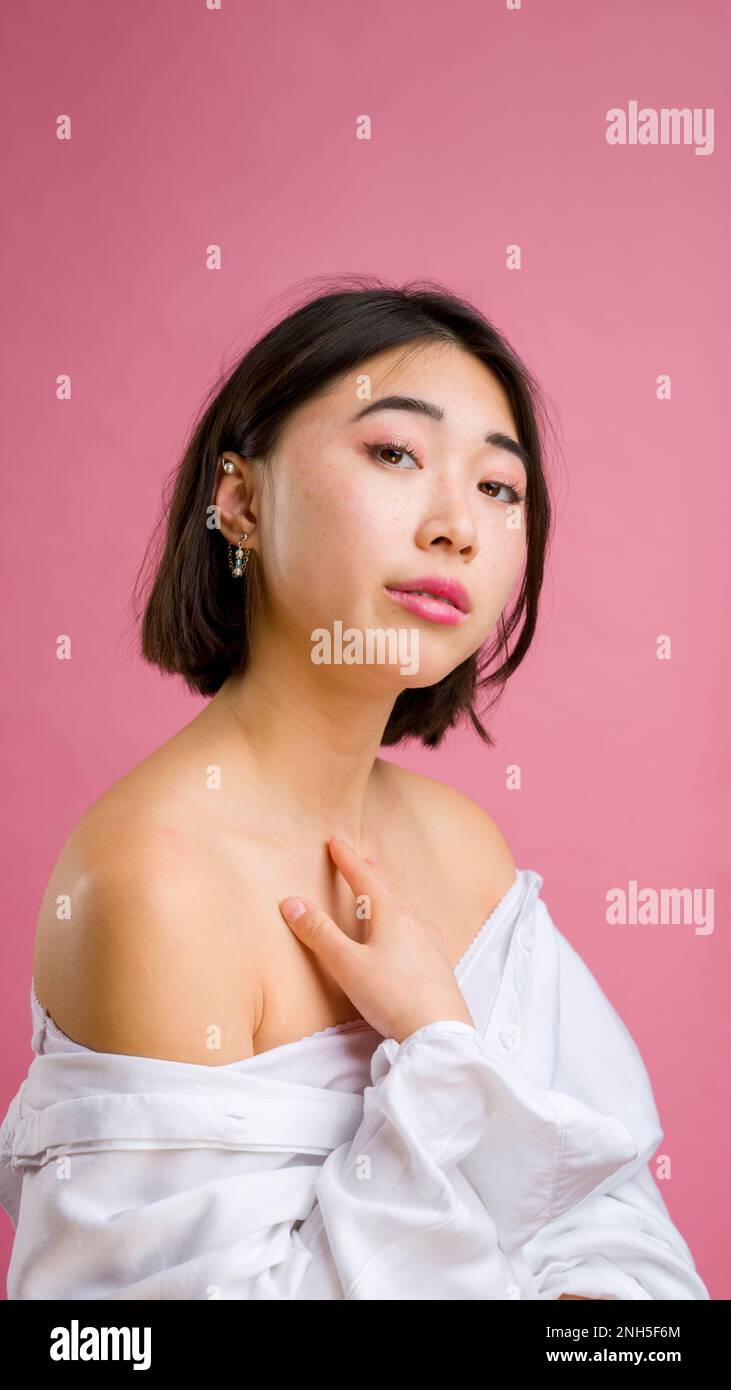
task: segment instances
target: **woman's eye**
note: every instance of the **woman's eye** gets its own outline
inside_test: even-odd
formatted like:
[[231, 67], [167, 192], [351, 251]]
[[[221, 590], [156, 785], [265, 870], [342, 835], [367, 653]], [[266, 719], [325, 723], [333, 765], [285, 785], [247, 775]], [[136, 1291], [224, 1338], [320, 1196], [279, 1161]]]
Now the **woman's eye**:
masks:
[[[479, 485], [482, 487], [496, 489], [498, 490], [503, 489], [511, 495], [502, 500], [510, 504], [515, 504], [524, 500], [525, 494], [518, 491], [511, 485], [494, 482], [489, 482]], [[486, 495], [494, 496], [494, 494], [488, 494]]]
[[390, 467], [399, 468], [400, 462], [379, 457], [383, 454], [399, 455], [411, 458], [414, 466], [418, 467], [418, 463], [412, 446], [401, 445], [393, 442], [379, 443], [368, 446], [368, 452], [379, 461]]
[[[401, 459], [406, 458], [410, 459], [414, 467], [418, 468], [418, 457], [414, 446], [409, 443], [394, 440], [366, 446], [369, 454], [386, 466], [396, 469], [401, 467]], [[525, 497], [525, 493], [519, 491], [511, 485], [494, 482], [481, 483], [479, 487], [496, 490], [486, 494], [508, 504], [516, 504], [522, 502]], [[507, 493], [507, 497], [498, 499], [496, 495], [502, 490]], [[392, 455], [390, 459], [384, 455]]]

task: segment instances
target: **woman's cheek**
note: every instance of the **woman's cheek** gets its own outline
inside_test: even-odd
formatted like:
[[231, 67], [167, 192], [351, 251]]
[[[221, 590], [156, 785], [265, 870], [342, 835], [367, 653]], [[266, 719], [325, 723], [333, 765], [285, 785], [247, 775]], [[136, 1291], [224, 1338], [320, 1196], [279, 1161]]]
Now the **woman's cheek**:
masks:
[[491, 630], [522, 578], [526, 555], [525, 541], [518, 532], [508, 533], [496, 526], [489, 536], [481, 541], [481, 545], [488, 550], [489, 562], [481, 571], [482, 575], [479, 585], [481, 593], [475, 597], [477, 603], [481, 603]]

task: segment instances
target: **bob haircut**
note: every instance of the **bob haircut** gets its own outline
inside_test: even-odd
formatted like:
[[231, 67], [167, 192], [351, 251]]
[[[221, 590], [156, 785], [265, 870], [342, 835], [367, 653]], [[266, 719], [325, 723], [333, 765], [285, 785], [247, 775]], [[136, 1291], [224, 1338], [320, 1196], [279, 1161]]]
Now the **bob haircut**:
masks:
[[[496, 743], [479, 719], [474, 705], [478, 690], [487, 690], [490, 709], [527, 652], [535, 632], [552, 511], [544, 470], [542, 430], [551, 425], [539, 384], [496, 328], [469, 302], [429, 279], [392, 287], [375, 277], [350, 275], [329, 280], [330, 290], [305, 300], [264, 334], [210, 391], [193, 426], [181, 460], [169, 480], [160, 521], [165, 534], [141, 620], [141, 655], [164, 672], [182, 676], [189, 690], [211, 698], [229, 675], [245, 671], [249, 657], [252, 613], [260, 595], [260, 557], [251, 550], [243, 579], [231, 580], [227, 544], [216, 542], [212, 497], [220, 456], [230, 450], [270, 468], [282, 430], [291, 412], [338, 377], [377, 354], [403, 344], [412, 352], [430, 341], [456, 345], [481, 361], [501, 381], [511, 405], [519, 441], [528, 454], [526, 505], [526, 560], [521, 586], [510, 613], [501, 613], [493, 639], [432, 686], [406, 689], [397, 695], [383, 735], [382, 746], [416, 738], [429, 748], [437, 747], [448, 729], [466, 717], [489, 747]], [[133, 592], [134, 619], [139, 622], [138, 590], [150, 553], [149, 544]], [[508, 644], [519, 626], [512, 651]]]

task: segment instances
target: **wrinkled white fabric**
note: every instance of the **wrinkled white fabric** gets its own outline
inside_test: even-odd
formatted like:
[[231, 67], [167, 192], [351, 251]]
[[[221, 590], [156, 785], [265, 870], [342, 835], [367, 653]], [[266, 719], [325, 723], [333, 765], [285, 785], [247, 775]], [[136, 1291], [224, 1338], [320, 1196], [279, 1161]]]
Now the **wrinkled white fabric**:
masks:
[[648, 1165], [663, 1136], [649, 1079], [635, 1042], [584, 963], [552, 922], [536, 872], [520, 869], [512, 888], [483, 925], [455, 970], [476, 1026], [456, 1020], [428, 1024], [399, 1044], [365, 1025], [337, 1027], [234, 1064], [211, 1067], [91, 1051], [69, 1040], [47, 1018], [33, 1035], [35, 1057], [0, 1129], [0, 1199], [16, 1229], [7, 1283], [9, 1299], [272, 1299], [431, 1300], [556, 1299], [563, 1291], [609, 1299], [708, 1299], [687, 1245], [673, 1223]]

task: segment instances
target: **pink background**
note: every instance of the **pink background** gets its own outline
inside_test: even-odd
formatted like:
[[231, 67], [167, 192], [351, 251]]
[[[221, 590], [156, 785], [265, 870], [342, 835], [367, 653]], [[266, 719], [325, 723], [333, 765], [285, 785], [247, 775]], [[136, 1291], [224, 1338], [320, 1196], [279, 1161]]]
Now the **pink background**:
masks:
[[[5, 697], [5, 893], [0, 1118], [31, 1062], [29, 994], [36, 913], [55, 858], [78, 817], [110, 784], [193, 717], [202, 703], [133, 657], [126, 602], [171, 469], [201, 398], [219, 370], [287, 309], [287, 296], [312, 275], [342, 271], [375, 272], [396, 283], [426, 274], [475, 300], [534, 369], [560, 414], [563, 455], [551, 484], [559, 515], [537, 639], [491, 726], [500, 741], [492, 753], [464, 730], [431, 755], [409, 744], [384, 755], [463, 789], [498, 820], [519, 866], [540, 870], [553, 920], [576, 946], [636, 1038], [652, 1079], [673, 1176], [659, 1185], [714, 1300], [731, 1296], [728, 1244], [728, 889], [728, 670], [729, 312], [728, 9], [720, 3], [561, 0], [507, 10], [499, 0], [453, 0], [444, 7], [387, 0], [205, 5], [203, 0], [100, 5], [97, 0], [32, 1], [5, 9], [2, 103], [8, 201], [3, 269], [11, 326], [4, 343], [5, 522], [2, 556], [10, 676]], [[700, 157], [691, 146], [607, 146], [606, 110], [634, 101], [650, 106], [715, 108], [715, 152]], [[715, 932], [701, 937], [689, 925], [607, 927], [604, 895], [634, 878], [641, 886], [715, 889]], [[521, 765], [523, 790], [506, 791], [506, 766]], [[73, 660], [55, 659], [59, 633], [72, 635]], [[72, 375], [72, 400], [56, 400], [56, 376]], [[222, 245], [222, 270], [205, 269], [208, 244]], [[522, 246], [522, 270], [505, 269], [506, 246]], [[656, 636], [672, 636], [672, 661], [657, 661]], [[656, 399], [658, 374], [672, 375], [672, 400]], [[71, 116], [72, 141], [56, 140], [56, 118]], [[372, 140], [355, 139], [356, 118], [372, 117]], [[5, 1218], [0, 1232], [6, 1261], [12, 1232]]]

